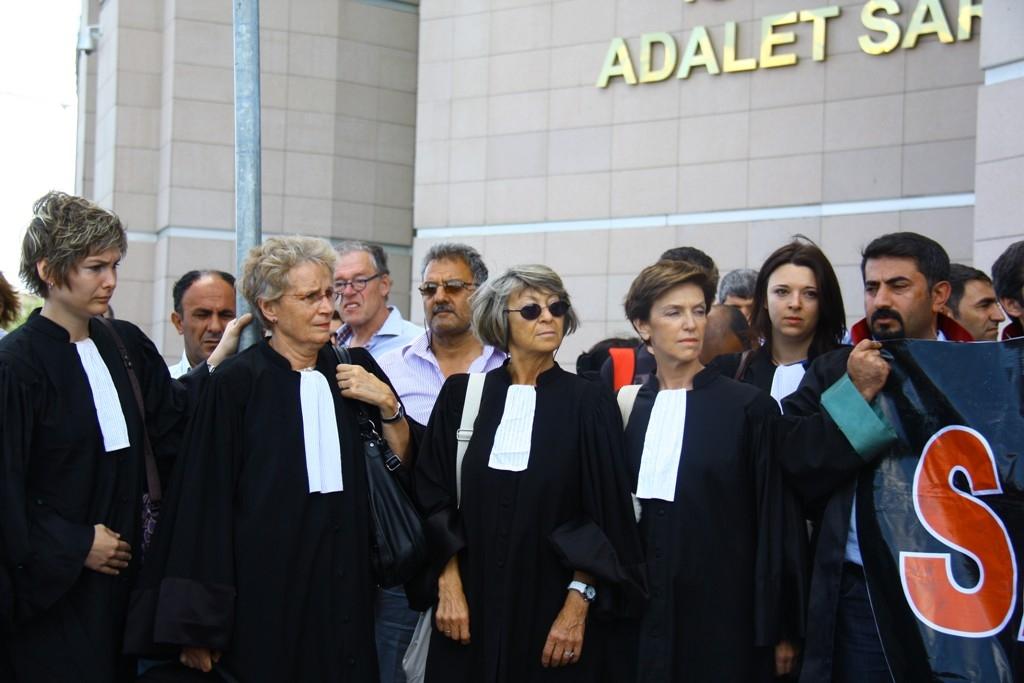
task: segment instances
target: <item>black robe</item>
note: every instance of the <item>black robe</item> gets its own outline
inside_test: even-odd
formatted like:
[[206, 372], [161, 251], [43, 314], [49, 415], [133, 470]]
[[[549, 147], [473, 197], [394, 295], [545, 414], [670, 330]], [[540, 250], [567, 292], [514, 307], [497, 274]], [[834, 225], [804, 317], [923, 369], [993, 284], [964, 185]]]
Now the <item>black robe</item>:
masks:
[[[639, 627], [638, 680], [643, 683], [695, 681], [748, 683], [772, 678], [773, 646], [783, 637], [800, 629], [800, 591], [799, 560], [791, 552], [805, 537], [801, 520], [786, 515], [786, 491], [771, 453], [772, 420], [778, 413], [777, 405], [768, 394], [705, 369], [695, 377], [693, 389], [687, 395], [684, 436], [674, 501], [643, 500], [640, 527], [648, 560], [651, 601]], [[653, 376], [639, 390], [626, 430], [626, 446], [636, 488], [647, 428], [660, 384]]]
[[[224, 652], [220, 665], [240, 681], [369, 683], [378, 679], [373, 614], [375, 586], [370, 557], [370, 518], [364, 455], [354, 407], [334, 391], [341, 449], [343, 492], [309, 493], [304, 447], [299, 374], [265, 340], [221, 364], [211, 376], [189, 429], [187, 444], [168, 493], [168, 504], [154, 543], [154, 560], [163, 571], [146, 579], [133, 597], [130, 650], [143, 649], [148, 641], [165, 646], [203, 646]], [[336, 359], [329, 345], [320, 351], [316, 367], [335, 388]], [[350, 349], [353, 361], [386, 382], [386, 377], [366, 350]], [[367, 409], [381, 432], [379, 410]]]
[[[123, 362], [111, 335], [101, 323], [90, 321], [89, 332], [112, 376], [128, 426], [130, 447], [106, 453], [87, 376], [66, 330], [35, 311], [24, 326], [0, 340], [0, 557], [0, 612], [17, 681], [94, 681], [106, 683], [133, 675], [132, 664], [119, 656], [128, 596], [140, 564], [141, 498], [146, 488], [142, 422]], [[170, 471], [187, 416], [189, 399], [184, 386], [170, 379], [165, 362], [148, 338], [131, 323], [113, 321], [127, 349], [143, 392], [148, 432], [162, 473]], [[83, 567], [94, 540], [94, 525], [101, 522], [132, 546], [133, 560], [118, 576], [107, 576]]]
[[744, 352], [720, 355], [711, 361], [707, 366], [723, 376], [753, 385], [766, 393], [770, 393], [776, 368], [770, 353], [766, 353], [762, 347], [750, 352], [751, 356], [741, 378], [734, 377], [740, 368]]
[[[600, 616], [637, 612], [643, 601], [644, 583], [640, 545], [630, 501], [628, 475], [621, 448], [621, 421], [610, 393], [603, 387], [561, 370], [557, 365], [538, 376], [536, 406], [528, 468], [521, 472], [498, 471], [487, 466], [511, 381], [506, 365], [487, 374], [473, 436], [463, 461], [462, 508], [456, 507], [456, 433], [460, 423], [469, 375], [454, 375], [447, 380], [437, 399], [415, 470], [416, 493], [426, 518], [432, 564], [422, 591], [411, 590], [410, 600], [421, 609], [436, 603], [437, 577], [455, 552], [470, 612], [471, 645], [462, 646], [433, 629], [426, 675], [427, 683], [529, 683], [535, 681], [597, 681], [606, 649], [607, 624]], [[551, 626], [562, 607], [575, 569], [595, 576], [598, 597], [589, 612], [581, 658], [577, 664], [547, 670], [541, 666], [542, 651]]]

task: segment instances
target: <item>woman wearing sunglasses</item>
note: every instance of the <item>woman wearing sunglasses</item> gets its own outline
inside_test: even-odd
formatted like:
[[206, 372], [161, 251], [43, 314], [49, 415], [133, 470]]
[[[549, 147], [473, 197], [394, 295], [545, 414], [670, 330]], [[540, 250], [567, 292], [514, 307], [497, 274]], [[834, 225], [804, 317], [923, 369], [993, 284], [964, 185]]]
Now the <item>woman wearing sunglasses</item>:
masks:
[[472, 299], [474, 329], [483, 342], [509, 352], [507, 364], [485, 375], [479, 409], [459, 474], [457, 470], [457, 440], [470, 376], [452, 375], [441, 390], [427, 430], [416, 468], [417, 495], [426, 517], [432, 567], [425, 594], [413, 598], [436, 609], [426, 671], [426, 683], [482, 682], [597, 681], [604, 624], [590, 618], [599, 612], [613, 613], [638, 602], [643, 593], [642, 562], [621, 448], [620, 420], [612, 398], [599, 386], [560, 369], [554, 357], [565, 335], [577, 329], [578, 320], [559, 276], [545, 266], [518, 266], [481, 286]]
[[641, 508], [640, 530], [646, 552], [651, 600], [639, 624], [636, 660], [637, 680], [645, 683], [699, 681], [747, 683], [770, 680], [774, 673], [774, 650], [786, 634], [793, 633], [800, 611], [798, 572], [784, 554], [803, 538], [802, 520], [786, 515], [784, 487], [771, 458], [771, 422], [779, 410], [768, 394], [704, 368], [699, 360], [713, 291], [706, 272], [688, 264], [663, 260], [644, 269], [632, 284], [625, 302], [626, 314], [656, 359], [657, 372], [628, 399], [630, 387], [620, 390], [620, 402], [630, 411], [626, 427], [626, 450]]

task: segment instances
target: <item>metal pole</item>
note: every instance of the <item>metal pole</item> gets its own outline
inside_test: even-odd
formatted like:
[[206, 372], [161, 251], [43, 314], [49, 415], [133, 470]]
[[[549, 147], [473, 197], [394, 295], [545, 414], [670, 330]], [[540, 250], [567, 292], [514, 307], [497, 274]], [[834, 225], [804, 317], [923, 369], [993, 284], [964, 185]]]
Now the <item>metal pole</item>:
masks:
[[[261, 116], [260, 75], [259, 0], [233, 0], [234, 41], [235, 147], [236, 265], [236, 273], [241, 276], [243, 263], [250, 249], [261, 243]], [[239, 351], [258, 342], [261, 334], [255, 322], [245, 329], [241, 338]], [[239, 295], [237, 305], [238, 316], [250, 311], [247, 302]]]

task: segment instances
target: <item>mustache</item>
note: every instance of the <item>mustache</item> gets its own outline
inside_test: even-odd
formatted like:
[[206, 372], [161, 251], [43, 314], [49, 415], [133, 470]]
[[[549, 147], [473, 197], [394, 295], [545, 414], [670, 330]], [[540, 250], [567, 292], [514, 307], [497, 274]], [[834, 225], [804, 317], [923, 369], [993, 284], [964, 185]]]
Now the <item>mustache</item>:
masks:
[[900, 313], [892, 309], [878, 309], [871, 315], [870, 322], [874, 323], [881, 320], [893, 320], [903, 325], [904, 322]]
[[450, 304], [441, 303], [436, 305], [432, 308], [432, 314], [437, 314], [443, 312], [455, 312], [454, 306]]

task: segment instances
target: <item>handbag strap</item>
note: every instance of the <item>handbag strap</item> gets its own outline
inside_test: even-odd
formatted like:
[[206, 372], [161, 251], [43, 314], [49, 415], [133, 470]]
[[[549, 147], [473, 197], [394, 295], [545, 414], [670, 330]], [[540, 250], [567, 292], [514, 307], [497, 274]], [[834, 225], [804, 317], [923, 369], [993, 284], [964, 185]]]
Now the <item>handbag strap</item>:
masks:
[[749, 349], [743, 352], [736, 372], [733, 378], [738, 381], [742, 381], [743, 376], [746, 372], [752, 362], [753, 350]]
[[472, 437], [475, 421], [478, 414], [481, 401], [485, 375], [484, 373], [470, 373], [469, 377], [460, 426], [456, 434], [457, 444], [456, 473], [457, 497], [457, 504], [461, 506], [462, 478], [462, 465], [470, 441]]
[[[378, 434], [364, 402], [357, 400], [350, 400], [355, 407], [357, 418], [364, 440], [371, 439], [386, 444], [385, 440]], [[388, 448], [384, 448], [384, 464], [389, 472], [394, 472], [402, 467], [402, 460]], [[347, 347], [331, 344], [332, 348], [339, 364], [352, 365], [353, 363], [350, 351]]]
[[152, 449], [147, 426], [145, 406], [140, 385], [131, 360], [123, 340], [110, 320], [101, 316], [97, 316], [93, 318], [104, 326], [112, 337], [118, 350], [125, 368], [139, 412], [142, 425], [144, 454], [149, 498], [154, 503], [159, 503], [162, 497], [162, 490], [156, 461]]

